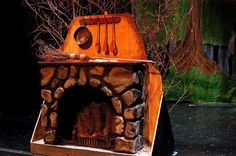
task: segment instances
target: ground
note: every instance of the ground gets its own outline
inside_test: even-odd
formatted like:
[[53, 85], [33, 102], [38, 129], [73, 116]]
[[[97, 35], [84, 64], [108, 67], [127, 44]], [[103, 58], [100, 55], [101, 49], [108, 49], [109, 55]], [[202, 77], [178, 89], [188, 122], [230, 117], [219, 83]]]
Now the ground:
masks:
[[[181, 103], [174, 107], [170, 113], [171, 120], [176, 144], [176, 151], [178, 152], [178, 156], [232, 156], [236, 155], [236, 116], [235, 118], [236, 110], [236, 105], [213, 103], [197, 103], [193, 104]], [[0, 115], [0, 156], [20, 156], [24, 155], [26, 156], [31, 155], [29, 151], [31, 146], [29, 144], [34, 125], [36, 121], [39, 110], [36, 109], [32, 111], [27, 109], [19, 110], [19, 109], [13, 113], [15, 116], [9, 113]]]
[[196, 104], [180, 104], [175, 107], [170, 113], [176, 144], [176, 150], [179, 156], [232, 156], [236, 155], [236, 115], [236, 109], [235, 105], [214, 103], [198, 103]]

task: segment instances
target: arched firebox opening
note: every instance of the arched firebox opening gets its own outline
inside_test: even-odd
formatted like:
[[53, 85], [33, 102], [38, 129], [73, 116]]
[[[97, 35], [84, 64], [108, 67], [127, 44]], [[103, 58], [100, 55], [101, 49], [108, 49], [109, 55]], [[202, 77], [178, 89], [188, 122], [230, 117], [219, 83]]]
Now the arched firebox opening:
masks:
[[108, 97], [99, 87], [97, 88], [88, 85], [82, 86], [77, 85], [65, 91], [64, 95], [58, 100], [58, 114], [56, 134], [57, 142], [61, 144], [69, 144], [94, 147], [110, 148], [113, 146], [115, 137], [114, 126], [114, 122], [115, 112], [111, 102], [111, 97]]

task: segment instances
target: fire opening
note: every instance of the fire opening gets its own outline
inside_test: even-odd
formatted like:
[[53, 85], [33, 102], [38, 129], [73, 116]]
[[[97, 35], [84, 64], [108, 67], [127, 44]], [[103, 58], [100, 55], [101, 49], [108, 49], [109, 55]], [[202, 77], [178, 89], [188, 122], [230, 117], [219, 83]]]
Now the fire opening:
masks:
[[112, 107], [111, 101], [110, 97], [106, 96], [99, 88], [95, 88], [91, 86], [86, 85], [84, 86], [75, 86], [67, 90], [63, 96], [58, 102], [59, 105], [58, 110], [58, 125], [56, 130], [57, 132], [56, 136], [58, 144], [70, 144], [84, 146], [103, 148], [108, 149], [114, 147], [114, 140], [116, 136], [114, 130], [114, 123], [115, 113]]

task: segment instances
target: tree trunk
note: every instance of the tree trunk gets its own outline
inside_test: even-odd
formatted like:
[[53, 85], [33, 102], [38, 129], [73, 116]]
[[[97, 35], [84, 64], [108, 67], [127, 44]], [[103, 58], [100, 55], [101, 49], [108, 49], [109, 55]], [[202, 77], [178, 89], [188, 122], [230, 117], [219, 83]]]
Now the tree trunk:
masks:
[[188, 15], [188, 19], [187, 23], [186, 34], [184, 40], [179, 43], [177, 49], [175, 53], [171, 54], [171, 56], [173, 63], [177, 70], [187, 71], [191, 70], [193, 66], [199, 67], [202, 72], [210, 74], [218, 71], [219, 69], [216, 63], [207, 57], [204, 52], [202, 35], [200, 26], [201, 24], [201, 14], [202, 0], [189, 0], [189, 6], [190, 12]]

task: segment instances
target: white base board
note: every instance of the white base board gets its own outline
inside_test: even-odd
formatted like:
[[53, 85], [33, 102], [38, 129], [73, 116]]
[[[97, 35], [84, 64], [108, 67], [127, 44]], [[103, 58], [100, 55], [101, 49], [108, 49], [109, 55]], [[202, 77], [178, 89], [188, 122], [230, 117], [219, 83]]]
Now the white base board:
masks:
[[31, 152], [35, 154], [38, 154], [50, 156], [93, 156], [149, 156], [150, 154], [150, 147], [145, 146], [145, 147], [136, 153], [135, 154], [131, 154], [116, 152], [108, 150], [95, 148], [78, 146], [70, 145], [55, 145], [45, 144], [43, 140], [44, 139], [31, 142]]

